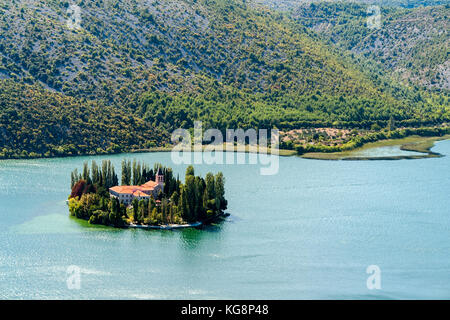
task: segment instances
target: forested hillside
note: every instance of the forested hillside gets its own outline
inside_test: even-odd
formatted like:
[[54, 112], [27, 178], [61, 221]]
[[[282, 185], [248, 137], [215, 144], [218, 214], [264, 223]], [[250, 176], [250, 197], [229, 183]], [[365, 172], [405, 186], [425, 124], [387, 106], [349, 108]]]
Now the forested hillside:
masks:
[[88, 101], [79, 102], [75, 99], [61, 94], [48, 92], [37, 86], [15, 83], [8, 80], [0, 81], [0, 158], [19, 157], [33, 157], [112, 153], [129, 150], [135, 148], [151, 147], [168, 142], [168, 137], [135, 116], [127, 115], [122, 111], [115, 108]]
[[281, 89], [285, 92], [308, 93], [318, 91], [339, 94], [378, 95], [378, 90], [360, 74], [330, 51], [303, 28], [291, 24], [289, 20], [265, 10], [251, 10], [239, 1], [149, 1], [137, 0], [85, 1], [81, 7], [81, 31], [67, 29], [67, 3], [56, 1], [29, 0], [3, 5], [1, 48], [2, 56], [2, 72], [4, 76], [30, 82], [39, 81], [49, 88], [76, 97], [100, 98], [112, 103], [118, 95], [123, 96], [139, 87], [144, 90], [150, 87], [169, 92], [196, 90], [205, 78], [220, 81], [221, 85], [230, 85], [237, 89], [245, 89], [255, 93]]
[[448, 50], [450, 46], [449, 29], [450, 6], [441, 6], [410, 9], [402, 9], [387, 7], [381, 7], [381, 27], [376, 29], [367, 28], [367, 6], [356, 4], [326, 2], [322, 3], [302, 5], [293, 10], [292, 16], [304, 25], [312, 29], [334, 45], [349, 52], [358, 59], [363, 67], [374, 64], [371, 68], [375, 70], [381, 70], [397, 80], [407, 83], [437, 90], [444, 89], [450, 89], [450, 67], [448, 55]]
[[[318, 18], [326, 14], [340, 18], [342, 14], [306, 7], [298, 9], [291, 15], [239, 0], [110, 0], [74, 1], [80, 8], [80, 28], [69, 28], [67, 22], [73, 12], [69, 9], [69, 2], [50, 0], [16, 0], [0, 2], [0, 85], [2, 96], [0, 107], [1, 156], [44, 155], [122, 151], [163, 144], [172, 130], [180, 126], [190, 128], [195, 120], [203, 120], [205, 127], [228, 128], [244, 127], [289, 129], [326, 126], [357, 128], [369, 128], [375, 123], [383, 127], [393, 117], [399, 125], [413, 126], [438, 124], [450, 120], [447, 91], [433, 92], [426, 88], [445, 88], [445, 75], [448, 65], [442, 63], [442, 50], [446, 44], [446, 33], [437, 38], [432, 31], [424, 41], [433, 42], [434, 80], [420, 67], [409, 67], [400, 59], [387, 59], [380, 65], [372, 63], [380, 55], [370, 47], [374, 44], [356, 20], [345, 17], [342, 22], [323, 29], [300, 18], [300, 13]], [[392, 67], [409, 69], [412, 81], [422, 85], [416, 88], [401, 83], [403, 72], [387, 73]], [[438, 12], [437, 26], [441, 27], [448, 8], [429, 9]], [[338, 9], [350, 17], [357, 8], [351, 5]], [[406, 40], [408, 50], [417, 50], [422, 43]], [[395, 39], [380, 33], [378, 40], [388, 45]], [[356, 40], [350, 44], [339, 34], [353, 33]], [[428, 63], [419, 51], [414, 57], [417, 61]], [[396, 49], [385, 51], [381, 52], [391, 57]], [[363, 68], [365, 58], [371, 67]]]
[[373, 5], [377, 5], [385, 7], [400, 7], [411, 8], [427, 6], [443, 5], [449, 2], [446, 0], [351, 0], [347, 1], [343, 0], [249, 0], [250, 2], [258, 4], [262, 4], [278, 9], [289, 10], [305, 4], [313, 3], [317, 4], [321, 2], [336, 3], [341, 3], [343, 2], [352, 3]]
[[428, 6], [432, 6], [446, 4], [449, 2], [446, 0], [354, 0], [357, 2], [383, 6], [397, 6], [401, 7], [410, 8]]

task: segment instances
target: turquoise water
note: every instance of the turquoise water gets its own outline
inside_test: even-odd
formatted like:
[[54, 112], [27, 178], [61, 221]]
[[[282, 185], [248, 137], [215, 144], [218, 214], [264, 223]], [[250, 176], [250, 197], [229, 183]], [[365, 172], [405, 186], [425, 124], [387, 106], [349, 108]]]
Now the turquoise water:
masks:
[[[162, 162], [184, 176], [185, 166], [172, 165], [169, 152], [141, 154], [53, 159], [0, 161], [0, 298], [36, 298], [55, 299], [64, 298], [211, 299], [222, 298], [241, 299], [381, 299], [450, 299], [450, 157], [432, 159], [389, 161], [320, 161], [289, 157], [280, 157], [279, 174], [271, 176], [259, 175], [259, 165], [196, 165], [196, 173], [224, 171], [230, 218], [221, 224], [201, 230], [166, 231], [120, 230], [104, 227], [93, 227], [69, 217], [65, 200], [69, 192], [70, 172], [87, 160], [111, 159], [119, 167], [122, 158], [138, 158], [149, 163]], [[381, 270], [381, 290], [369, 290], [366, 285], [366, 267], [377, 264]], [[66, 269], [72, 265], [80, 266], [80, 290], [68, 290]], [[434, 151], [450, 155], [450, 140], [437, 143]]]
[[405, 150], [401, 150], [399, 146], [385, 146], [383, 147], [371, 148], [353, 152], [351, 156], [352, 157], [381, 157], [410, 156], [425, 155], [426, 153], [417, 152]]

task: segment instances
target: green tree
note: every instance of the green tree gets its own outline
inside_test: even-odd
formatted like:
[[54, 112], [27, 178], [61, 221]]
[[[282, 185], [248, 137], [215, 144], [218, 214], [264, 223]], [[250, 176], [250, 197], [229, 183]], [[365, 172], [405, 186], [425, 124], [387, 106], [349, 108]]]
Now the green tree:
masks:
[[138, 174], [137, 171], [137, 164], [136, 159], [133, 159], [132, 166], [132, 183], [133, 185], [137, 185], [138, 182], [137, 181]]
[[178, 205], [180, 216], [181, 216], [183, 220], [190, 221], [190, 214], [189, 209], [186, 192], [184, 185], [181, 189], [181, 192], [179, 200], [179, 205]]
[[140, 200], [138, 203], [137, 217], [137, 221], [140, 223], [142, 223], [143, 222], [145, 217], [147, 214], [147, 210], [148, 206], [144, 200]]
[[93, 159], [91, 169], [92, 180], [92, 183], [95, 185], [99, 185], [100, 179], [100, 177], [99, 168], [97, 164]]
[[206, 188], [207, 200], [214, 199], [215, 199], [216, 195], [215, 188], [215, 183], [214, 176], [210, 171], [206, 176]]
[[137, 198], [134, 198], [132, 202], [133, 212], [133, 220], [137, 223], [139, 223], [138, 213], [139, 205], [139, 200], [138, 202]]
[[82, 174], [83, 180], [84, 180], [88, 183], [86, 184], [91, 184], [92, 182], [90, 176], [90, 172], [88, 164], [88, 162], [84, 162], [83, 165], [83, 170]]
[[130, 161], [124, 160], [122, 162], [122, 175], [121, 184], [124, 185], [131, 185], [131, 165]]
[[226, 210], [227, 206], [227, 201], [225, 198], [225, 189], [224, 185], [225, 183], [225, 179], [222, 172], [220, 172], [216, 174], [215, 179], [215, 186], [216, 200], [217, 198], [219, 202], [218, 205], [218, 209], [221, 210]]
[[391, 115], [388, 121], [387, 125], [387, 129], [388, 131], [392, 131], [395, 130], [395, 121], [392, 115]]
[[186, 172], [186, 177], [189, 176], [194, 176], [195, 172], [193, 166], [191, 165], [187, 167]]

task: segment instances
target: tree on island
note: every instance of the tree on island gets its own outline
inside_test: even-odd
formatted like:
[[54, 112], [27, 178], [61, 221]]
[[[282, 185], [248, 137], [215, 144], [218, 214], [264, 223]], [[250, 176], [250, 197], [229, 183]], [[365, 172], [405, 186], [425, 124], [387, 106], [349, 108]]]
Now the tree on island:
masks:
[[71, 174], [71, 183], [72, 191], [69, 197], [69, 210], [71, 215], [89, 221], [89, 223], [122, 226], [132, 223], [152, 225], [181, 224], [203, 221], [213, 218], [227, 209], [227, 202], [225, 198], [225, 180], [221, 171], [215, 176], [211, 173], [206, 174], [206, 180], [199, 176], [195, 176], [195, 169], [190, 165], [186, 170], [185, 183], [174, 177], [172, 169], [164, 167], [160, 164], [155, 164], [152, 170], [148, 165], [136, 161], [122, 160], [122, 185], [127, 185], [131, 182], [139, 185], [155, 178], [155, 173], [159, 171], [163, 173], [165, 184], [163, 190], [159, 193], [156, 199], [152, 196], [148, 199], [138, 200], [136, 197], [128, 208], [116, 198], [110, 197], [109, 188], [118, 184], [118, 179], [113, 166], [110, 161], [103, 161], [100, 168], [93, 160], [90, 171], [87, 162], [83, 164], [83, 171], [80, 175], [76, 168]]

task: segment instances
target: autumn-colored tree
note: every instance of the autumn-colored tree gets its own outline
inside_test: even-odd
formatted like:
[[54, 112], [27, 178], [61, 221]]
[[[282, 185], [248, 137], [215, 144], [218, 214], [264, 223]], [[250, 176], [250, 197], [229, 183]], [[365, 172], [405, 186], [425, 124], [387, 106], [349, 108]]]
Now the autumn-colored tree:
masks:
[[81, 198], [82, 194], [86, 192], [85, 191], [87, 188], [87, 184], [85, 180], [78, 180], [80, 181], [76, 182], [72, 189], [72, 190], [71, 194], [69, 198], [74, 198], [76, 197]]

